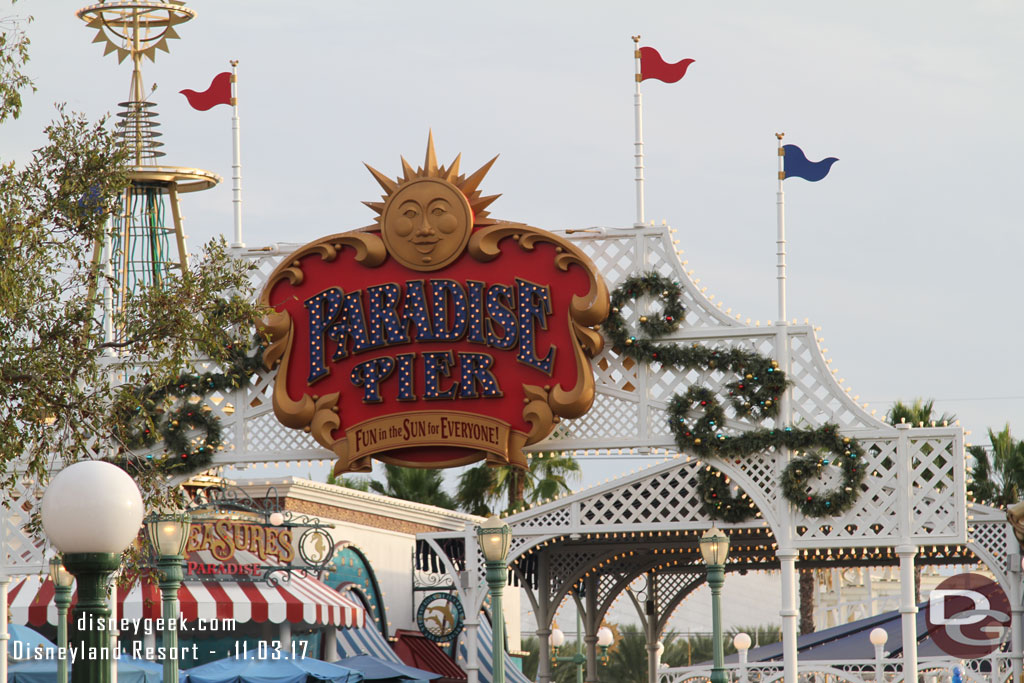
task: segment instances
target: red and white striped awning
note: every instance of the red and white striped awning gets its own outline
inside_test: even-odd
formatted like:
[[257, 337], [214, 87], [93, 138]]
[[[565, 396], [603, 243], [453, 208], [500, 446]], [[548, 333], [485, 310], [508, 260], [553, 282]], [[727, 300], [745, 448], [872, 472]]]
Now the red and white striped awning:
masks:
[[[289, 578], [282, 572], [279, 585], [258, 581], [184, 581], [178, 593], [180, 612], [187, 620], [235, 619], [237, 623], [287, 622], [344, 627], [363, 627], [366, 618], [364, 608], [352, 599], [337, 592], [311, 576], [294, 573]], [[11, 623], [31, 625], [57, 624], [56, 608], [53, 602], [54, 588], [49, 578], [37, 577], [27, 578], [11, 586], [8, 595]], [[118, 589], [119, 619], [161, 618], [161, 598], [158, 586], [146, 579]], [[255, 556], [238, 551], [234, 560], [241, 564], [260, 563]], [[196, 553], [188, 559], [213, 563], [212, 559]], [[72, 599], [77, 601], [77, 591]]]

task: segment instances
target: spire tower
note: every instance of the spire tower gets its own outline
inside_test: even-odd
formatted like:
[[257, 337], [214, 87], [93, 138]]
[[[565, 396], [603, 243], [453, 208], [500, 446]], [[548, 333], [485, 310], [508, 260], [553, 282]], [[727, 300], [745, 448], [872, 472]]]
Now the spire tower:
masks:
[[212, 188], [222, 180], [217, 174], [202, 169], [164, 165], [156, 106], [146, 93], [141, 72], [145, 57], [154, 62], [158, 51], [169, 52], [168, 41], [179, 38], [177, 27], [195, 18], [195, 11], [174, 0], [105, 0], [78, 10], [76, 14], [96, 35], [93, 42], [104, 45], [104, 55], [115, 54], [120, 64], [130, 57], [132, 68], [128, 101], [120, 102], [116, 134], [129, 151], [129, 186], [124, 189], [118, 211], [112, 218], [105, 239], [95, 245], [93, 258], [105, 276], [101, 280], [105, 336], [109, 340], [118, 338], [117, 313], [130, 293], [139, 288], [161, 284], [172, 270], [188, 271], [187, 253], [179, 203], [179, 194]]

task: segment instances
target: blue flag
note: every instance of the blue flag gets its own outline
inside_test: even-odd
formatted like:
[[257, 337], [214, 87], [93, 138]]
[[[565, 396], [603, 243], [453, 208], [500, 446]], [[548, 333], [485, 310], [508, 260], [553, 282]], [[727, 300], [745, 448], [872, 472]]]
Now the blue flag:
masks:
[[829, 172], [832, 166], [838, 159], [834, 157], [829, 157], [817, 162], [809, 161], [802, 150], [796, 145], [788, 144], [783, 146], [784, 154], [784, 178], [797, 177], [813, 182], [823, 179]]

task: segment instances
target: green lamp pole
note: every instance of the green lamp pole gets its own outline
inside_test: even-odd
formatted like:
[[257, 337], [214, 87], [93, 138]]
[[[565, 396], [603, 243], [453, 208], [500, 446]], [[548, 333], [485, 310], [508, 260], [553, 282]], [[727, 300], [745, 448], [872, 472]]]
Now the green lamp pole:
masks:
[[[74, 578], [63, 565], [60, 556], [50, 559], [50, 577], [55, 589], [54, 601], [57, 611], [57, 646], [63, 652], [67, 652], [67, 615], [71, 600], [71, 589]], [[57, 659], [57, 683], [68, 683], [67, 657], [62, 656]]]
[[[574, 655], [558, 656], [558, 650], [565, 642], [565, 635], [560, 629], [554, 628], [549, 636], [549, 644], [554, 654], [551, 661], [572, 663], [576, 665], [576, 677], [577, 683], [583, 683], [584, 678], [583, 673], [587, 658], [582, 649], [584, 641], [582, 631], [582, 619], [581, 612], [577, 609], [577, 650]], [[596, 644], [600, 649], [600, 658], [602, 662], [606, 663], [608, 649], [614, 641], [614, 633], [606, 625], [598, 629], [596, 636], [597, 638]]]
[[113, 661], [109, 631], [110, 611], [106, 604], [106, 586], [110, 576], [121, 564], [121, 552], [137, 538], [143, 515], [143, 504], [138, 486], [126, 472], [113, 464], [101, 461], [82, 461], [64, 468], [49, 483], [42, 499], [41, 514], [44, 530], [51, 542], [63, 555], [63, 565], [77, 580], [78, 600], [72, 612], [71, 645], [80, 649], [71, 671], [71, 683], [109, 683], [112, 678], [111, 666]]
[[178, 631], [176, 621], [179, 615], [178, 593], [183, 579], [183, 561], [190, 528], [190, 516], [184, 513], [178, 514], [165, 514], [153, 513], [147, 517], [145, 522], [150, 545], [157, 556], [157, 566], [159, 573], [159, 586], [162, 597], [162, 615], [165, 628], [162, 634], [162, 645], [165, 649], [165, 656], [163, 662], [163, 681], [178, 681]]
[[707, 579], [712, 595], [713, 657], [713, 664], [711, 678], [711, 683], [727, 683], [727, 677], [724, 666], [723, 653], [720, 597], [722, 587], [724, 583], [724, 568], [729, 548], [729, 537], [714, 526], [701, 537], [699, 543], [701, 552], [707, 567]]
[[477, 530], [478, 540], [485, 562], [487, 584], [490, 590], [493, 628], [492, 665], [493, 683], [505, 683], [504, 666], [504, 621], [502, 603], [502, 593], [507, 581], [507, 559], [511, 543], [511, 530], [498, 516], [492, 515]]

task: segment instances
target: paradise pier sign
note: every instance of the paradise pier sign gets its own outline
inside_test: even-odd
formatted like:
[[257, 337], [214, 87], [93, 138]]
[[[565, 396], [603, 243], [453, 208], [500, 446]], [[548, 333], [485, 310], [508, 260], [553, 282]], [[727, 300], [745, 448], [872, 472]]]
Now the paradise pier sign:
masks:
[[467, 177], [459, 174], [459, 157], [448, 167], [438, 166], [430, 138], [424, 166], [415, 170], [402, 158], [404, 176], [394, 180], [368, 167], [385, 192], [382, 202], [366, 203], [380, 215], [374, 226], [324, 237], [302, 247], [274, 270], [262, 293], [262, 302], [273, 311], [265, 322], [270, 341], [263, 358], [268, 368], [278, 367], [272, 396], [276, 416], [286, 426], [306, 430], [339, 458], [334, 472], [369, 471], [372, 458], [406, 466], [434, 468], [456, 466], [487, 458], [487, 463], [527, 467], [522, 448], [546, 437], [560, 418], [579, 417], [590, 408], [595, 394], [590, 359], [604, 344], [596, 328], [609, 314], [608, 290], [592, 262], [571, 242], [532, 226], [492, 220], [485, 209], [498, 195], [482, 197], [478, 187], [494, 160]]

